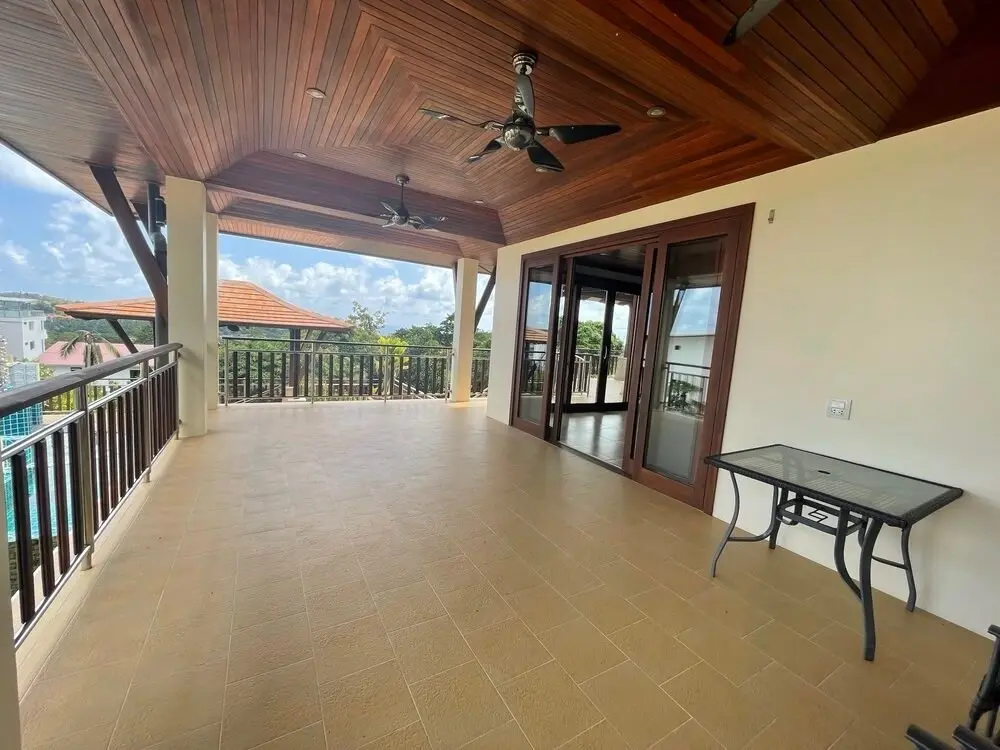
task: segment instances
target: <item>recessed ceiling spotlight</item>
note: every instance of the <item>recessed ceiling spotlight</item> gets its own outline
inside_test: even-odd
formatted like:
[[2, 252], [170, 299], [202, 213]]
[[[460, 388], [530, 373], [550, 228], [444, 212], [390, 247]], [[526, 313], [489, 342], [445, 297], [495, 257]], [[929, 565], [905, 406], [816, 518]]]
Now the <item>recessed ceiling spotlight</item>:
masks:
[[305, 159], [307, 158], [307, 154], [301, 151], [296, 151], [292, 153], [292, 157], [299, 159]]
[[655, 105], [648, 108], [646, 112], [647, 116], [653, 118], [661, 118], [666, 116], [667, 112], [666, 107], [659, 105]]
[[474, 202], [474, 204], [481, 205], [485, 204], [485, 201], [481, 199], [476, 199], [472, 202]]
[[312, 87], [311, 88], [307, 88], [305, 93], [312, 98], [319, 100], [319, 99], [323, 99], [326, 97], [326, 93], [322, 90], [318, 88]]
[[536, 172], [541, 173], [545, 173], [550, 171], [549, 169], [543, 166], [537, 166], [535, 169]]

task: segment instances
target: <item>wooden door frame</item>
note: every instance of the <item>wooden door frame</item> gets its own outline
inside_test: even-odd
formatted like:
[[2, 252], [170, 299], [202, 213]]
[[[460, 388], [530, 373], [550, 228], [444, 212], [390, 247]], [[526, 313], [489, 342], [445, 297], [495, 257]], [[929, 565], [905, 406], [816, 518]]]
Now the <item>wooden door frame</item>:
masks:
[[[556, 259], [523, 256], [521, 268], [521, 283], [518, 299], [519, 306], [516, 344], [512, 382], [512, 394], [509, 419], [512, 426], [542, 439], [547, 439], [549, 402], [552, 384], [552, 357], [554, 353], [553, 346], [555, 337], [554, 320], [558, 315], [558, 298], [560, 269], [562, 264]], [[531, 269], [541, 268], [552, 265], [552, 289], [550, 303], [548, 337], [546, 343], [546, 367], [542, 383], [540, 421], [536, 423], [518, 416], [518, 409], [521, 391], [522, 360], [525, 343], [527, 315], [528, 274]]]
[[[695, 456], [704, 456], [721, 451], [735, 351], [737, 331], [749, 248], [749, 233], [752, 217], [752, 206], [748, 215], [726, 216], [669, 228], [663, 235], [659, 244], [665, 254], [669, 245], [718, 236], [724, 236], [722, 252], [722, 280], [710, 372], [719, 376], [710, 378], [705, 400], [710, 406], [704, 417], [704, 428], [699, 436]], [[695, 465], [695, 473], [690, 485], [671, 479], [643, 466], [649, 422], [649, 405], [655, 378], [650, 375], [642, 385], [642, 393], [636, 404], [638, 422], [635, 437], [632, 476], [638, 481], [708, 513], [713, 511], [717, 471], [700, 461]], [[659, 339], [659, 312], [662, 308], [666, 277], [669, 272], [669, 255], [658, 263], [650, 309], [647, 361], [655, 361]]]
[[[526, 254], [522, 255], [514, 387], [511, 402], [511, 424], [513, 424], [519, 389], [518, 383], [523, 337], [524, 296], [527, 290], [526, 267], [554, 263], [555, 282], [563, 266], [559, 259], [569, 259], [626, 244], [645, 244], [647, 249], [644, 277], [656, 254], [663, 250], [660, 240], [664, 235], [686, 228], [708, 230], [700, 236], [712, 236], [711, 224], [725, 222], [735, 238], [734, 252], [725, 254], [723, 284], [716, 327], [717, 344], [713, 353], [711, 369], [719, 375], [709, 383], [708, 403], [714, 400], [712, 429], [703, 431], [699, 455], [720, 452], [726, 419], [755, 206], [750, 203]], [[634, 474], [635, 448], [638, 432], [637, 418], [639, 387], [644, 375], [642, 365], [647, 345], [646, 326], [652, 309], [648, 294], [642, 292], [635, 324], [636, 336], [629, 365], [633, 374], [630, 384], [629, 403], [635, 406], [628, 411], [623, 469]], [[713, 511], [717, 469], [699, 464], [701, 488], [696, 507], [709, 514]], [[556, 422], [553, 435], [546, 435], [547, 429], [542, 430], [541, 438], [552, 440], [558, 439], [559, 426]], [[554, 357], [553, 340], [554, 332], [550, 325], [548, 352]], [[558, 284], [553, 283], [553, 309], [557, 308]], [[561, 398], [557, 398], [555, 417], [561, 418]], [[549, 365], [549, 382], [557, 375]], [[543, 422], [546, 416], [549, 403], [543, 404]], [[569, 277], [567, 277], [567, 303], [570, 299]], [[560, 370], [564, 370], [566, 359], [563, 355]], [[565, 379], [558, 377], [556, 385]]]

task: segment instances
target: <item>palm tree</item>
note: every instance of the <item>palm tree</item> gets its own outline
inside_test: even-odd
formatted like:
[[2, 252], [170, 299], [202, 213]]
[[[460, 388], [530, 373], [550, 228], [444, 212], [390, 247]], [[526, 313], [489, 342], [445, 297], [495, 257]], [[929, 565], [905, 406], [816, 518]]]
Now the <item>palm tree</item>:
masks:
[[83, 366], [88, 367], [102, 363], [104, 359], [104, 351], [102, 347], [106, 345], [114, 354], [116, 358], [120, 356], [117, 351], [105, 338], [98, 334], [90, 331], [82, 330], [76, 332], [72, 339], [64, 343], [60, 350], [61, 357], [68, 358], [79, 346], [83, 346]]

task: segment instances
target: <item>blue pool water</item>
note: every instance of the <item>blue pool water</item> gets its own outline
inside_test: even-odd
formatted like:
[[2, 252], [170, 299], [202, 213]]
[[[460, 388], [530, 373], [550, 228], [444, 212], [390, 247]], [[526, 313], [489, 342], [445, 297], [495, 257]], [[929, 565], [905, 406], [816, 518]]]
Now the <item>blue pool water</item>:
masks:
[[[10, 464], [8, 459], [3, 464], [2, 470], [3, 478], [3, 490], [8, 541], [13, 541], [15, 537], [15, 531], [13, 511], [13, 491]], [[31, 532], [33, 538], [38, 538], [39, 533], [38, 518], [38, 498], [35, 478], [33, 453], [29, 451], [28, 458], [29, 492], [29, 501]], [[48, 453], [48, 472], [50, 489], [55, 487], [54, 463], [51, 444], [46, 441]], [[56, 535], [56, 516], [55, 503], [50, 502], [50, 517], [52, 521], [52, 534]], [[67, 455], [66, 460], [66, 476], [69, 477], [69, 464]], [[70, 499], [70, 488], [67, 487], [67, 498]], [[74, 520], [70, 514], [70, 528]], [[4, 441], [7, 444], [14, 441]], [[72, 508], [70, 504], [70, 513]]]

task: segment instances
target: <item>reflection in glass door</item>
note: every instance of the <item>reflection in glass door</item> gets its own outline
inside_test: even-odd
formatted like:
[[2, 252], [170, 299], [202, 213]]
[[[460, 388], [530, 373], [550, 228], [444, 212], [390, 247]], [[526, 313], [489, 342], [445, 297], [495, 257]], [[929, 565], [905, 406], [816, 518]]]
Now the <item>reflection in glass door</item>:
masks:
[[652, 348], [642, 391], [638, 452], [642, 471], [655, 473], [667, 481], [662, 487], [679, 499], [692, 501], [692, 490], [702, 466], [703, 448], [706, 444], [706, 408], [708, 404], [723, 279], [724, 236], [669, 244], [658, 262], [652, 316], [649, 335]]
[[570, 390], [570, 404], [592, 405], [599, 402], [602, 367], [605, 360], [606, 312], [609, 300], [609, 293], [605, 290], [582, 285], [578, 287], [576, 310], [576, 334], [573, 340], [573, 354]]
[[602, 381], [603, 382], [601, 403], [618, 404], [627, 402], [629, 375], [629, 360], [632, 344], [632, 323], [638, 299], [637, 295], [619, 291], [613, 293], [612, 306], [610, 312], [610, 333], [606, 347], [605, 370]]
[[526, 429], [530, 424], [538, 427], [529, 431], [542, 433], [543, 408], [545, 401], [550, 339], [549, 332], [553, 298], [553, 264], [527, 268], [527, 282], [523, 293], [522, 324], [520, 335], [520, 348], [517, 372], [517, 397], [515, 417]]

